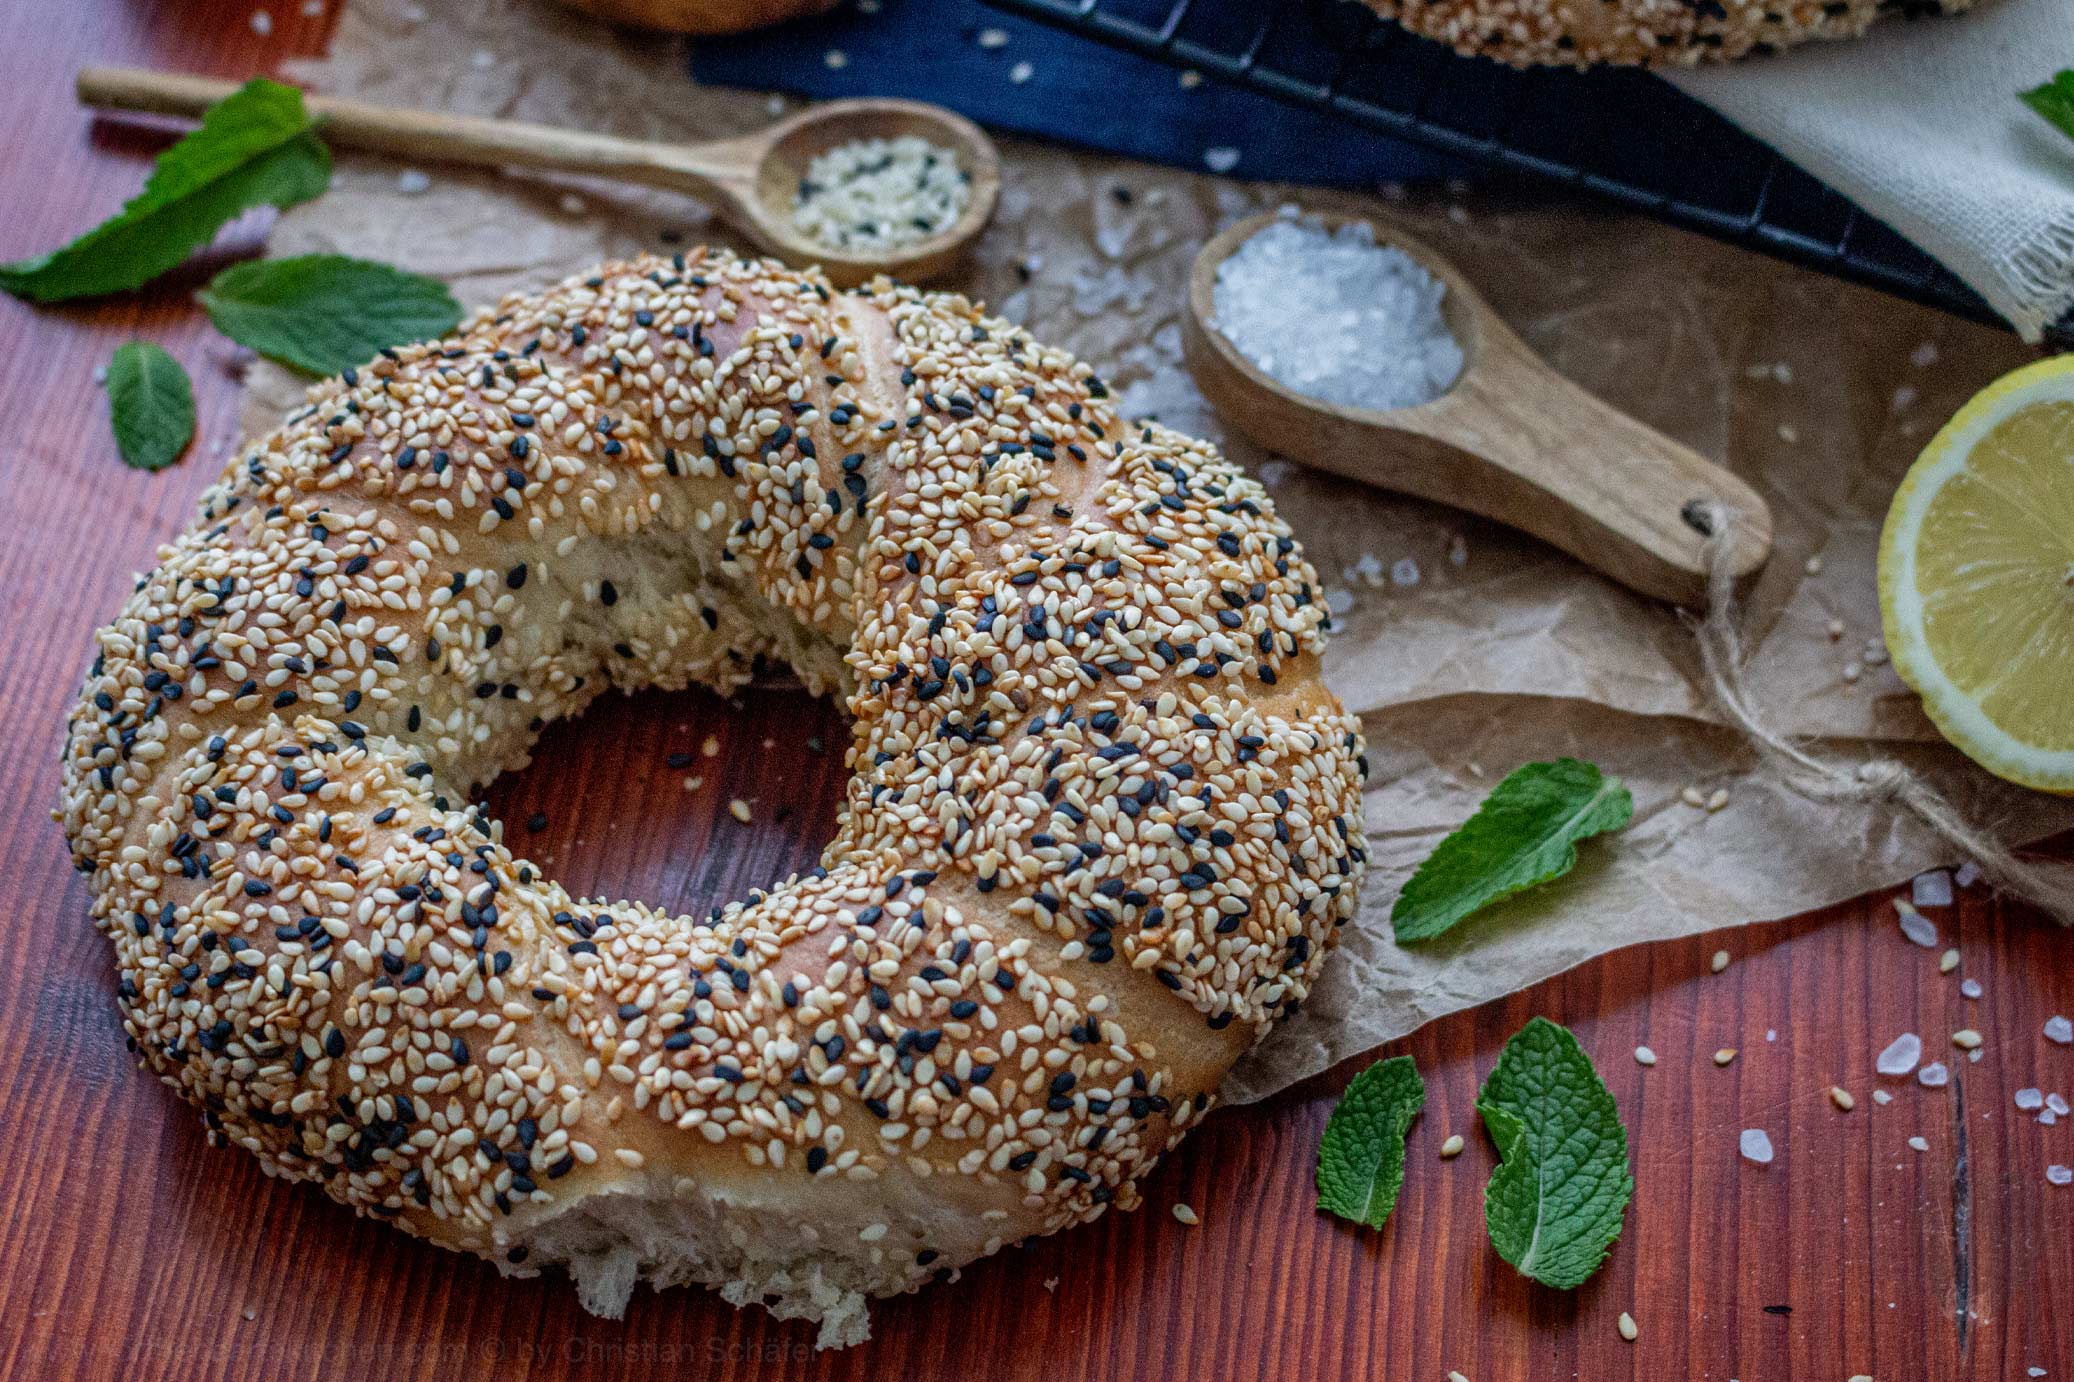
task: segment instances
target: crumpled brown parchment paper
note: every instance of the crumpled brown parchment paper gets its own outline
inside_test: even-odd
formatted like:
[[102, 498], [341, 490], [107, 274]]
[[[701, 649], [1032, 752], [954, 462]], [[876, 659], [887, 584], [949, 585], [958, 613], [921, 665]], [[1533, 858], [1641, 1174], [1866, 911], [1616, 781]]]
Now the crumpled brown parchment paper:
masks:
[[[1446, 508], [1302, 470], [1228, 433], [1195, 390], [1181, 361], [1178, 316], [1193, 252], [1223, 224], [1283, 201], [1362, 208], [1399, 221], [1459, 264], [1532, 345], [1572, 379], [1749, 478], [1774, 507], [1777, 552], [1749, 595], [1753, 682], [1773, 721], [1844, 756], [1893, 753], [2016, 840], [2074, 826], [2074, 805], [1996, 783], [1941, 743], [1879, 653], [1873, 558], [1888, 495], [1923, 441], [1978, 386], [2029, 357], [2014, 338], [1606, 208], [1537, 195], [1384, 188], [1373, 198], [1255, 185], [1007, 139], [1001, 211], [959, 289], [1098, 366], [1131, 411], [1223, 442], [1262, 479], [1299, 533], [1340, 614], [1325, 668], [1334, 691], [1364, 718], [1374, 772], [1365, 803], [1372, 864], [1359, 915], [1307, 1006], [1234, 1070], [1226, 1096], [1256, 1100], [1435, 1017], [1506, 993], [1621, 945], [1800, 913], [1948, 862], [1928, 834], [1884, 808], [1822, 805], [1797, 795], [1711, 718], [1693, 639], [1676, 612], [1628, 593], [1535, 541]], [[674, 41], [613, 31], [535, 0], [349, 0], [330, 57], [293, 72], [319, 90], [402, 105], [561, 123], [645, 138], [692, 139], [742, 133], [781, 111], [776, 97], [692, 86]], [[602, 184], [422, 165], [429, 187], [397, 161], [342, 155], [330, 193], [282, 218], [273, 251], [356, 253], [445, 278], [470, 305], [572, 273], [602, 258], [730, 235], [687, 198]], [[1512, 767], [1563, 754], [1590, 758], [1631, 785], [1636, 821], [1559, 883], [1496, 908], [1415, 951], [1393, 945], [1387, 915], [1401, 879]], [[262, 363], [246, 400], [248, 430], [264, 430], [299, 393], [299, 380]], [[1680, 800], [1692, 785], [1729, 799], [1711, 812]]]

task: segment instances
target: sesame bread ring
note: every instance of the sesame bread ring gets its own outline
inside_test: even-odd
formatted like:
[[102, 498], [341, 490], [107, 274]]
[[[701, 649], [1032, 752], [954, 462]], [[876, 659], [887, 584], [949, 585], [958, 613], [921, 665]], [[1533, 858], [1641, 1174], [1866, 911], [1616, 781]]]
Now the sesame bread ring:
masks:
[[1808, 41], [1857, 37], [1879, 17], [1898, 13], [1911, 18], [1961, 12], [1976, 0], [1525, 0], [1365, 0], [1370, 8], [1417, 34], [1443, 42], [1464, 55], [1489, 57], [1513, 66], [1552, 65], [1584, 68], [1599, 65], [1689, 66], [1768, 53]]
[[[709, 253], [616, 264], [480, 314], [445, 342], [401, 349], [313, 389], [308, 404], [232, 464], [108, 628], [70, 723], [61, 818], [118, 962], [121, 1011], [142, 1060], [204, 1109], [211, 1132], [362, 1212], [521, 1274], [564, 1263], [591, 1309], [617, 1314], [636, 1282], [699, 1282], [820, 1324], [824, 1345], [866, 1336], [865, 1297], [908, 1290], [1006, 1244], [1135, 1204], [1134, 1182], [1204, 1114], [1231, 1062], [1305, 996], [1363, 873], [1360, 728], [1319, 682], [1324, 609], [1314, 575], [1262, 490], [1204, 443], [1123, 420], [1091, 371], [964, 301], [880, 283], [849, 296], [816, 275]], [[542, 726], [612, 687], [741, 686], [760, 654], [845, 697], [855, 728], [841, 828], [819, 867], [704, 917], [669, 917], [632, 902], [575, 899], [510, 849], [467, 794], [525, 758]]]

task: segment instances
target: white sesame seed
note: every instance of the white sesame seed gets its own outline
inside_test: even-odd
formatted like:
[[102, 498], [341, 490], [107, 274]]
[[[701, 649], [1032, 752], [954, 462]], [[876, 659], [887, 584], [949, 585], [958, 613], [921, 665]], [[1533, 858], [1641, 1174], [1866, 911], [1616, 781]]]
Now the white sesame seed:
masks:
[[1199, 1224], [1199, 1217], [1192, 1207], [1184, 1203], [1175, 1203], [1171, 1211], [1174, 1218], [1184, 1225], [1195, 1226]]
[[1638, 1045], [1634, 1052], [1634, 1058], [1638, 1064], [1648, 1068], [1657, 1065], [1657, 1055], [1649, 1045]]
[[1638, 1327], [1632, 1315], [1624, 1311], [1618, 1317], [1617, 1326], [1619, 1334], [1624, 1341], [1634, 1342], [1638, 1336]]
[[1439, 1150], [1439, 1155], [1444, 1159], [1450, 1159], [1460, 1154], [1466, 1145], [1463, 1136], [1459, 1134], [1451, 1134], [1443, 1142]]

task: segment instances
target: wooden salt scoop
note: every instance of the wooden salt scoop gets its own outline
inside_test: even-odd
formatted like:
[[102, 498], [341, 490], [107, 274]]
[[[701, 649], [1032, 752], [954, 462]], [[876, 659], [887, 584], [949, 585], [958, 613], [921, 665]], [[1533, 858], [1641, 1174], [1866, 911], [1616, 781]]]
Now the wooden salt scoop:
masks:
[[[1733, 511], [1732, 568], [1738, 578], [1760, 568], [1770, 553], [1773, 521], [1764, 500], [1741, 479], [1584, 391], [1537, 358], [1445, 257], [1391, 226], [1375, 224], [1376, 241], [1402, 250], [1446, 286], [1441, 313], [1465, 356], [1461, 375], [1446, 394], [1414, 407], [1379, 411], [1341, 406], [1297, 393], [1260, 370], [1215, 328], [1214, 289], [1220, 263], [1280, 213], [1269, 212], [1246, 219], [1208, 241], [1194, 261], [1184, 322], [1185, 355], [1200, 389], [1225, 419], [1252, 440], [1289, 459], [1375, 485], [1451, 504], [1534, 534], [1640, 593], [1694, 607], [1705, 604], [1706, 506], [1719, 504]], [[1329, 230], [1358, 218], [1325, 214], [1317, 219]]]
[[[536, 168], [591, 175], [686, 193], [706, 203], [764, 250], [796, 265], [818, 264], [841, 286], [855, 286], [881, 271], [914, 282], [936, 277], [955, 265], [994, 213], [1000, 181], [999, 156], [987, 135], [965, 118], [935, 105], [895, 99], [841, 100], [812, 105], [754, 134], [691, 145], [641, 141], [543, 125], [397, 109], [309, 94], [305, 105], [322, 120], [322, 135], [336, 145], [409, 157], [481, 166]], [[913, 135], [952, 152], [970, 179], [970, 199], [957, 221], [942, 232], [898, 249], [853, 252], [829, 247], [794, 228], [791, 208], [808, 162], [821, 153], [856, 140]], [[236, 84], [188, 75], [129, 69], [87, 68], [77, 78], [78, 96], [92, 106], [196, 118], [236, 89]]]

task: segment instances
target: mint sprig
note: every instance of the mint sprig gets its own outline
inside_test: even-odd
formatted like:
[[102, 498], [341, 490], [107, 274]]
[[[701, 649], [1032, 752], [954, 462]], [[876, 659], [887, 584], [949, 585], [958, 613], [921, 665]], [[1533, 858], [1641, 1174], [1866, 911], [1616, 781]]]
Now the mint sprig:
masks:
[[133, 468], [156, 472], [176, 460], [195, 434], [196, 410], [190, 382], [183, 368], [162, 347], [146, 342], [129, 342], [118, 348], [111, 359], [106, 380], [112, 426], [123, 461]]
[[460, 321], [461, 307], [442, 283], [381, 264], [343, 256], [322, 254], [246, 262], [223, 270], [197, 295], [219, 332], [264, 356], [313, 374], [331, 374], [362, 364], [384, 348], [443, 335]]
[[317, 196], [329, 184], [330, 160], [297, 89], [257, 78], [208, 110], [198, 128], [160, 155], [143, 190], [110, 219], [60, 249], [0, 267], [0, 290], [33, 301], [52, 302], [134, 289], [181, 263], [242, 212], [263, 205], [285, 208]]
[[1574, 1289], [1597, 1271], [1618, 1234], [1633, 1191], [1626, 1135], [1614, 1100], [1571, 1032], [1537, 1016], [1508, 1042], [1479, 1095], [1477, 1109], [1502, 1158], [1485, 1191], [1486, 1228], [1497, 1252], [1527, 1277], [1561, 1289]]
[[2039, 115], [2069, 137], [2074, 139], [2074, 70], [2061, 70], [2049, 81], [2035, 88], [2019, 93], [2019, 98]]
[[1425, 1102], [1425, 1088], [1411, 1057], [1401, 1056], [1378, 1062], [1355, 1076], [1330, 1116], [1320, 1145], [1316, 1177], [1319, 1209], [1379, 1230], [1392, 1210], [1404, 1178], [1406, 1132]]
[[1576, 865], [1578, 841], [1625, 826], [1632, 817], [1633, 801], [1626, 787], [1588, 762], [1568, 758], [1521, 766], [1499, 784], [1464, 825], [1442, 840], [1406, 883], [1392, 909], [1393, 931], [1400, 944], [1434, 939], [1476, 911], [1503, 897], [1568, 873]]

